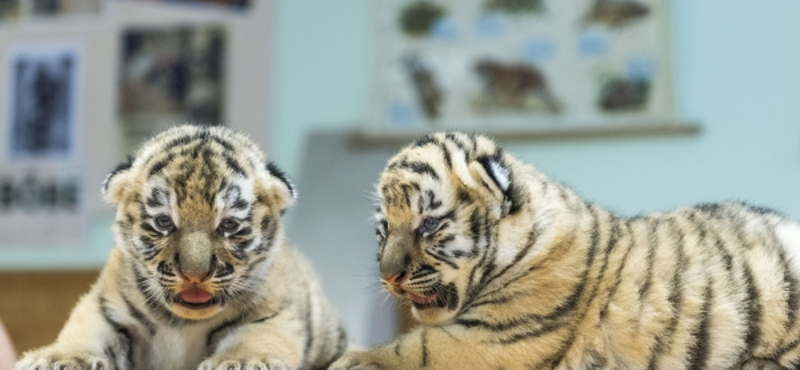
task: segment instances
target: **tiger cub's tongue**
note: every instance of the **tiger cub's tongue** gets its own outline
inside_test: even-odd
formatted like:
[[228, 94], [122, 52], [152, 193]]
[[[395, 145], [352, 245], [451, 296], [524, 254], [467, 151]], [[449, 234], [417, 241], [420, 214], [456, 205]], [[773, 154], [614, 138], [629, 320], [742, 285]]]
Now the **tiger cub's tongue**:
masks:
[[207, 303], [211, 299], [212, 295], [208, 292], [197, 287], [192, 287], [188, 289], [181, 292], [180, 294], [183, 301], [189, 303], [194, 304], [198, 304]]

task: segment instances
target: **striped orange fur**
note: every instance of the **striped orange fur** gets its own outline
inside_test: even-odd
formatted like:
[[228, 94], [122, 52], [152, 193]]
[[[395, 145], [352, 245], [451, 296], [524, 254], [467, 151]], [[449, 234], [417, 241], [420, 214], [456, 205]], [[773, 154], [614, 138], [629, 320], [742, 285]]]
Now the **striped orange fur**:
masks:
[[318, 280], [304, 257], [285, 240], [280, 216], [293, 202], [296, 194], [292, 183], [247, 136], [223, 127], [182, 126], [170, 129], [145, 142], [134, 158], [116, 168], [105, 180], [104, 197], [118, 207], [114, 229], [116, 243], [98, 281], [77, 305], [55, 343], [24, 355], [14, 370], [135, 370], [322, 369], [346, 351], [346, 334], [333, 308], [323, 294]]
[[330, 369], [663, 369], [796, 369], [800, 363], [799, 277], [800, 225], [773, 211], [735, 202], [701, 205], [634, 217], [623, 217], [588, 202], [505, 151], [485, 136], [451, 132], [428, 135], [403, 149], [389, 161], [377, 187], [379, 259], [382, 281], [390, 292], [413, 303], [412, 313], [423, 325], [382, 347], [348, 353]]

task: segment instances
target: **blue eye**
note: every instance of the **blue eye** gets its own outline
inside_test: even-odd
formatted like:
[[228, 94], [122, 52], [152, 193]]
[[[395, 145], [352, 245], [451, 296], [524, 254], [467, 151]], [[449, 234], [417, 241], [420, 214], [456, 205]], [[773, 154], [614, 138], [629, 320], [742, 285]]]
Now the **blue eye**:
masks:
[[231, 233], [235, 231], [239, 228], [240, 223], [236, 220], [232, 218], [224, 218], [220, 223], [219, 227], [220, 231], [227, 233]]
[[423, 222], [419, 229], [419, 233], [422, 234], [433, 232], [437, 230], [440, 224], [440, 220], [436, 218], [428, 218], [423, 221]]
[[155, 218], [155, 226], [163, 231], [170, 231], [173, 227], [174, 225], [170, 217], [166, 215], [160, 215]]

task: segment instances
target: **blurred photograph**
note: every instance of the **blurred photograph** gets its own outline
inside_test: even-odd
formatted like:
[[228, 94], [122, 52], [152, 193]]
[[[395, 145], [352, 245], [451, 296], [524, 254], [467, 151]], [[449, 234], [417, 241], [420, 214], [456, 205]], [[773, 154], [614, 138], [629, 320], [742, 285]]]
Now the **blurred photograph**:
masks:
[[31, 13], [35, 16], [56, 16], [72, 14], [88, 14], [97, 13], [101, 10], [102, 0], [22, 0], [28, 2]]
[[229, 7], [235, 9], [247, 9], [253, 1], [251, 0], [129, 0], [127, 1], [150, 2], [173, 3], [175, 4], [190, 5], [217, 6], [220, 7]]
[[595, 0], [584, 18], [584, 22], [588, 25], [593, 23], [606, 25], [610, 27], [622, 27], [635, 20], [646, 18], [649, 12], [649, 8], [647, 4], [632, 0], [626, 0], [622, 1], [616, 0]]
[[173, 125], [188, 122], [207, 125], [218, 125], [223, 121], [225, 41], [225, 31], [221, 26], [209, 25], [192, 27], [180, 27], [165, 29], [135, 29], [126, 31], [122, 37], [122, 61], [120, 69], [119, 105], [123, 136], [122, 141], [126, 153], [131, 153], [137, 144], [153, 134]]
[[374, 23], [377, 39], [375, 92], [372, 117], [364, 127], [375, 135], [426, 131], [433, 128], [484, 130], [495, 132], [528, 132], [557, 129], [600, 129], [623, 126], [647, 127], [668, 124], [675, 121], [668, 11], [669, 2], [664, 0], [600, 0], [560, 3], [535, 0], [401, 0], [376, 4], [378, 21]]
[[[85, 203], [81, 193], [83, 189], [83, 178], [78, 167], [72, 166], [38, 166], [12, 169], [4, 168], [0, 175], [0, 247], [22, 243], [31, 243], [46, 249], [49, 243], [79, 243], [85, 240], [88, 220]], [[48, 225], [44, 229], [41, 225]]]
[[0, 0], [0, 22], [12, 20], [19, 18], [21, 10], [20, 7], [20, 0]]
[[71, 46], [45, 45], [36, 45], [31, 48], [18, 49], [11, 58], [11, 76], [8, 80], [11, 84], [11, 97], [10, 140], [10, 153], [12, 158], [56, 156], [61, 157], [67, 156], [73, 151], [76, 83], [78, 56], [77, 50]]

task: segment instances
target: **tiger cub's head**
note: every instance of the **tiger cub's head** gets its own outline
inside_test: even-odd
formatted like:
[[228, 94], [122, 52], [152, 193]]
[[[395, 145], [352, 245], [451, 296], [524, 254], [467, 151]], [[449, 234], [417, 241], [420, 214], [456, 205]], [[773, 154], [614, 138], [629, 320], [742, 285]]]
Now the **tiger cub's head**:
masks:
[[107, 176], [103, 186], [105, 200], [117, 205], [115, 232], [116, 243], [131, 264], [137, 287], [144, 294], [151, 309], [171, 320], [199, 320], [212, 317], [224, 309], [226, 305], [253, 302], [252, 292], [268, 270], [272, 256], [281, 243], [282, 231], [279, 216], [295, 199], [294, 186], [248, 137], [222, 127], [206, 127], [185, 125], [166, 130], [142, 145], [135, 158], [119, 166]]
[[512, 173], [506, 163], [508, 158], [489, 138], [453, 132], [433, 134], [422, 138], [402, 150], [388, 162], [377, 187], [377, 197], [380, 204], [376, 214], [381, 279], [388, 291], [411, 301], [413, 314], [423, 323], [440, 323], [453, 318], [463, 305], [480, 286], [487, 273], [480, 263], [489, 261], [490, 247], [495, 244], [498, 221], [505, 215], [516, 211], [520, 197], [518, 189], [512, 185]]

